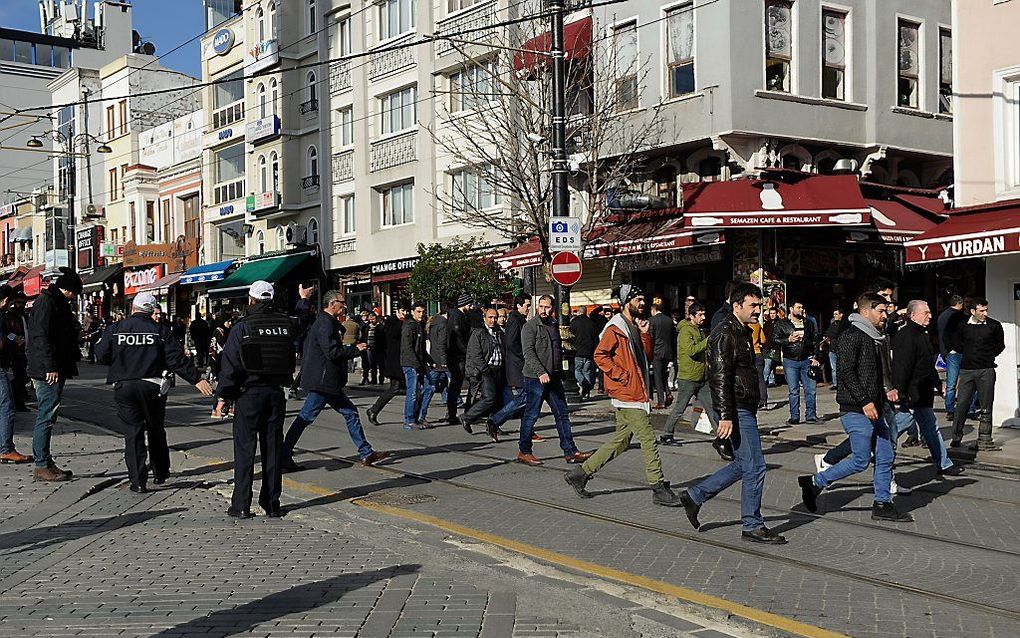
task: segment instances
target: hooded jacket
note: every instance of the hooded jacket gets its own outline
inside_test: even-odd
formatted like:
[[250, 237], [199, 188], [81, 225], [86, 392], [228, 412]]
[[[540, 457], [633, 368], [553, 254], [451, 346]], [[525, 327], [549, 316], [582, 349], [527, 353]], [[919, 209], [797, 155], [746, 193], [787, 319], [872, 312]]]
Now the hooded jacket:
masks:
[[630, 407], [648, 410], [650, 399], [648, 388], [648, 361], [653, 355], [653, 342], [650, 334], [637, 331], [640, 335], [640, 342], [636, 344], [632, 338], [632, 328], [623, 314], [617, 314], [605, 327], [594, 353], [594, 360], [605, 376], [605, 390], [615, 407]]

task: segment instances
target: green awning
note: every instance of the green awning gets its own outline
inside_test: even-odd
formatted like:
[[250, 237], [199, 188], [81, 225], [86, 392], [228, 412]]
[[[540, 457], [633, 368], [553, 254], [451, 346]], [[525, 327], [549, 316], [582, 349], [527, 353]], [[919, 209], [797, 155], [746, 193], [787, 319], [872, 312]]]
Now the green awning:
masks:
[[274, 284], [279, 282], [300, 265], [311, 258], [309, 253], [296, 254], [255, 260], [244, 263], [234, 272], [209, 291], [210, 297], [234, 297], [244, 295], [254, 281], [263, 280]]

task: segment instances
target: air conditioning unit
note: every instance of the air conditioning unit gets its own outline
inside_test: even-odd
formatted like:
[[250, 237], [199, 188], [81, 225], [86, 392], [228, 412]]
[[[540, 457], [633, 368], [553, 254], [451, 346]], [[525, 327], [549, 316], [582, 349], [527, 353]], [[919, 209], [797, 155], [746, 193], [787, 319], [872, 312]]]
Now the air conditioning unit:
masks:
[[307, 228], [303, 225], [292, 222], [287, 225], [285, 235], [285, 240], [288, 245], [303, 245], [307, 243]]

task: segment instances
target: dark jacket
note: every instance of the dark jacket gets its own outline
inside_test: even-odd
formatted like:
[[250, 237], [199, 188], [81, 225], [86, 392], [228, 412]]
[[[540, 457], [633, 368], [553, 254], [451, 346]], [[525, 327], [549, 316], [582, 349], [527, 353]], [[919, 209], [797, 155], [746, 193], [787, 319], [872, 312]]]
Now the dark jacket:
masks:
[[512, 387], [519, 388], [523, 387], [523, 376], [524, 358], [521, 340], [521, 331], [527, 319], [515, 309], [509, 313], [505, 328], [504, 341], [506, 348], [505, 367], [507, 384]]
[[523, 377], [537, 379], [543, 374], [553, 375], [559, 372], [554, 363], [554, 349], [550, 332], [540, 317], [536, 315], [524, 324], [521, 333], [521, 341], [524, 358]]
[[[469, 337], [465, 371], [467, 379], [479, 380], [483, 374], [490, 371], [488, 363], [492, 355], [495, 344], [487, 329], [483, 327], [474, 329]], [[500, 337], [499, 345], [503, 354], [502, 358], [505, 362], [505, 339], [500, 328], [496, 326], [494, 330]]]
[[403, 380], [404, 376], [401, 364], [401, 339], [403, 322], [394, 315], [390, 315], [386, 318], [383, 328], [382, 341], [384, 341], [384, 362], [383, 371], [386, 377], [393, 380]]
[[795, 326], [789, 318], [776, 321], [773, 333], [773, 340], [781, 349], [784, 358], [800, 361], [806, 360], [815, 354], [818, 338], [814, 323], [806, 318], [804, 320], [803, 338], [796, 342], [790, 342], [790, 336], [795, 332]]
[[659, 360], [674, 361], [676, 356], [677, 340], [677, 330], [673, 323], [672, 319], [668, 314], [661, 312], [650, 318], [650, 332], [653, 342], [653, 358]]
[[837, 402], [842, 412], [862, 412], [865, 405], [873, 403], [880, 414], [885, 397], [883, 369], [879, 347], [873, 338], [852, 324], [836, 340], [837, 374], [839, 381], [837, 392]]
[[344, 327], [330, 313], [320, 312], [305, 336], [300, 379], [302, 388], [307, 391], [319, 393], [328, 396], [337, 396], [348, 381], [348, 360], [360, 358], [360, 352], [355, 345], [342, 345]]
[[576, 357], [592, 358], [598, 341], [598, 336], [595, 330], [595, 324], [589, 316], [581, 314], [572, 318], [569, 327], [570, 331], [573, 335], [572, 342]]
[[193, 342], [200, 348], [203, 344], [207, 349], [212, 336], [212, 331], [208, 322], [201, 317], [196, 317], [191, 323], [189, 329], [189, 333]]
[[437, 368], [446, 368], [447, 364], [448, 334], [448, 321], [446, 317], [441, 314], [435, 316], [428, 334], [429, 346], [429, 355]]
[[961, 369], [974, 370], [996, 368], [995, 358], [1005, 350], [1004, 333], [1001, 323], [989, 316], [984, 324], [972, 324], [968, 320], [960, 322], [959, 326], [949, 337], [948, 345], [953, 350], [962, 354]]
[[948, 341], [951, 340], [950, 335], [956, 331], [963, 322], [967, 320], [966, 313], [962, 310], [958, 310], [952, 307], [948, 307], [939, 316], [937, 320], [937, 326], [940, 354], [946, 359], [951, 349], [948, 345]]
[[231, 326], [221, 357], [221, 369], [218, 378], [217, 394], [225, 400], [236, 400], [245, 389], [253, 387], [285, 387], [291, 385], [293, 378], [293, 374], [267, 375], [249, 374], [245, 369], [241, 359], [242, 341], [252, 333], [248, 321], [251, 316], [263, 314], [275, 314], [292, 325], [290, 338], [293, 339], [294, 328], [293, 318], [276, 311], [272, 302], [261, 302], [249, 307], [248, 313]]
[[28, 321], [27, 348], [28, 362], [27, 370], [29, 378], [44, 379], [48, 372], [57, 372], [62, 379], [69, 379], [78, 375], [77, 363], [81, 357], [78, 340], [79, 336], [69, 302], [55, 284], [51, 284], [34, 302]]
[[466, 357], [467, 343], [470, 332], [468, 318], [458, 308], [452, 307], [448, 310], [447, 325], [447, 361], [449, 365], [458, 365], [463, 363]]
[[422, 372], [427, 366], [427, 358], [425, 344], [424, 327], [422, 323], [409, 317], [404, 322], [402, 326], [400, 348], [400, 367], [410, 367]]
[[909, 319], [892, 339], [892, 385], [899, 393], [899, 405], [904, 408], [930, 408], [934, 406], [934, 398], [941, 388], [941, 382], [935, 367], [936, 354], [931, 337], [926, 328]]
[[588, 316], [591, 318], [593, 323], [597, 342], [600, 339], [603, 332], [609, 321], [603, 314], [601, 310], [593, 310]]
[[98, 363], [109, 366], [107, 377], [108, 385], [124, 380], [160, 379], [165, 371], [176, 373], [189, 383], [196, 384], [202, 377], [191, 361], [185, 355], [182, 343], [174, 337], [169, 327], [157, 324], [148, 313], [138, 312], [125, 319], [114, 324], [106, 331], [96, 346], [95, 352]]
[[713, 406], [723, 420], [738, 421], [737, 408], [756, 412], [760, 402], [760, 394], [751, 329], [743, 324], [730, 311], [712, 331], [709, 337], [708, 378], [713, 400]]
[[732, 314], [731, 305], [727, 303], [724, 303], [712, 316], [709, 321], [710, 323], [710, 331], [712, 331], [725, 320], [727, 316]]

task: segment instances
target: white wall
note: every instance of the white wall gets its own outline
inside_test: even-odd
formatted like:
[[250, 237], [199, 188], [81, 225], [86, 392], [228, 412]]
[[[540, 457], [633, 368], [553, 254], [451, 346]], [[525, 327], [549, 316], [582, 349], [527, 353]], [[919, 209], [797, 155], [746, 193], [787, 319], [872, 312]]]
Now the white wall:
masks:
[[1020, 302], [1013, 298], [1014, 284], [1020, 283], [1020, 254], [989, 257], [986, 262], [986, 293], [990, 304], [989, 314], [1001, 322], [1004, 328], [1006, 349], [997, 359], [995, 395], [993, 410], [993, 424], [1020, 427], [1020, 401], [1017, 370], [1018, 362], [1018, 322], [1020, 322]]

